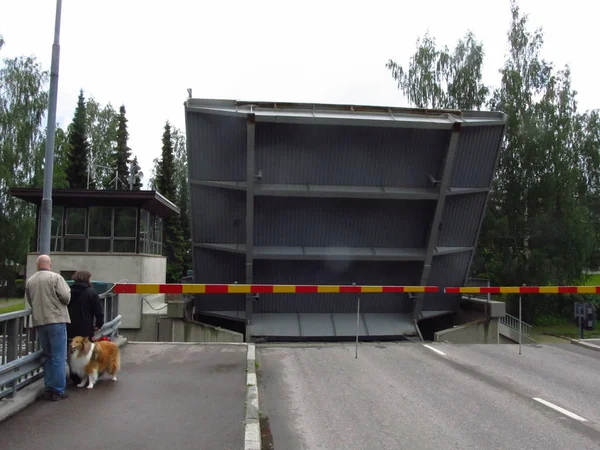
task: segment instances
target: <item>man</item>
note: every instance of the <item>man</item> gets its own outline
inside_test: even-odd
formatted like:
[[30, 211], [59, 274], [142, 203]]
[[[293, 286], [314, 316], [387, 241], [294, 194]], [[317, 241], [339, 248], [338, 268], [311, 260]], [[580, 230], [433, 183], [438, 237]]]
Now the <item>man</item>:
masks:
[[66, 387], [66, 365], [67, 339], [66, 324], [71, 322], [67, 306], [70, 301], [70, 288], [62, 276], [51, 271], [51, 260], [49, 256], [43, 254], [38, 257], [36, 262], [38, 271], [28, 279], [25, 290], [26, 298], [32, 310], [33, 325], [36, 329], [45, 359], [44, 366], [45, 399], [55, 401], [67, 398]]

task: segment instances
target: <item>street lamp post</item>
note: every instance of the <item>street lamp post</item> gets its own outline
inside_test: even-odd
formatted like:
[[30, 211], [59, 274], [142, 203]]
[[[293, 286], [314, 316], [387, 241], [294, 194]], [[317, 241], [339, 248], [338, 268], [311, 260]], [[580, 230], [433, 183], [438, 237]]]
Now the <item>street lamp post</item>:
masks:
[[44, 176], [43, 195], [41, 207], [40, 249], [41, 253], [50, 254], [51, 216], [52, 218], [52, 195], [54, 154], [57, 98], [59, 65], [60, 47], [59, 42], [62, 0], [57, 0], [56, 9], [54, 39], [52, 51], [49, 97], [49, 102], [44, 167]]

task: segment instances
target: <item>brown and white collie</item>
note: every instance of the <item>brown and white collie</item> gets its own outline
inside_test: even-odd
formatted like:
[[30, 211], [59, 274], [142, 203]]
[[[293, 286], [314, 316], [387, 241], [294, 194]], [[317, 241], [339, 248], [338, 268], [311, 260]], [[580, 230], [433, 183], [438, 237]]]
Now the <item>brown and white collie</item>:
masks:
[[76, 386], [83, 387], [88, 380], [88, 389], [92, 389], [97, 381], [100, 373], [106, 372], [111, 375], [113, 381], [117, 381], [116, 374], [120, 369], [120, 350], [117, 344], [109, 341], [102, 341], [92, 342], [86, 337], [77, 336], [72, 339], [70, 347], [71, 347], [69, 362], [71, 372], [75, 373], [83, 380]]

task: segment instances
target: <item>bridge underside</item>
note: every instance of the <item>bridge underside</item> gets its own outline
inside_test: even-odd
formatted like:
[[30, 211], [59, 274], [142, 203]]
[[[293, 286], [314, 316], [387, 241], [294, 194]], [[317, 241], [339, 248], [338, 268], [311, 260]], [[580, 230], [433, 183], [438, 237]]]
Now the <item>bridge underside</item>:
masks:
[[[351, 105], [312, 105], [201, 99], [188, 99], [185, 104], [188, 163], [191, 200], [194, 282], [211, 283], [357, 285], [461, 286], [468, 276], [503, 139], [506, 117], [502, 112], [437, 111]], [[195, 314], [204, 315], [227, 310], [223, 315], [245, 320], [250, 336], [287, 337], [343, 337], [356, 335], [356, 295], [274, 294], [254, 298], [250, 295], [197, 295], [195, 302]], [[395, 294], [361, 296], [362, 328], [358, 333], [364, 337], [416, 334], [414, 321], [442, 311], [459, 312], [460, 296], [431, 293], [415, 295]]]
[[[304, 340], [330, 338], [343, 340], [356, 338], [357, 332], [357, 313], [254, 313], [249, 330], [251, 338], [258, 339], [265, 338], [269, 340], [290, 340], [299, 339]], [[361, 313], [358, 331], [359, 338], [366, 341], [370, 338], [381, 339], [398, 339], [404, 336], [414, 336], [418, 334], [411, 313]], [[203, 321], [210, 318], [221, 319], [220, 325], [227, 328], [232, 326], [234, 322], [245, 323], [245, 311], [208, 311], [202, 313]], [[437, 317], [454, 314], [454, 311], [423, 311], [421, 320], [431, 319]]]

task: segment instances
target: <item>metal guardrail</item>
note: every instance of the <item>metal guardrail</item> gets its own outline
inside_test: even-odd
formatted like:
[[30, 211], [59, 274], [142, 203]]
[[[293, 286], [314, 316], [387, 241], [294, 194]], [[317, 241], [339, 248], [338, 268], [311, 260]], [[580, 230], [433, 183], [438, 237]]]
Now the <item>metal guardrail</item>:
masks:
[[[500, 322], [506, 326], [518, 332], [520, 331], [519, 323], [519, 319], [509, 314], [505, 314], [505, 316], [500, 318]], [[521, 321], [521, 333], [526, 336], [530, 337], [531, 333], [532, 326], [525, 322]]]
[[35, 329], [32, 325], [31, 310], [27, 309], [0, 315], [0, 335], [2, 339], [0, 343], [0, 399], [7, 397], [13, 397], [17, 391], [43, 376], [41, 359], [42, 354]]
[[[43, 356], [35, 329], [32, 324], [31, 309], [24, 310], [0, 315], [0, 399], [14, 397], [20, 389], [43, 377]], [[112, 340], [116, 338], [121, 322], [121, 317], [118, 313], [119, 309], [119, 295], [109, 291], [100, 295], [100, 299], [104, 313], [105, 322], [101, 329], [95, 333], [94, 338], [107, 337]]]

